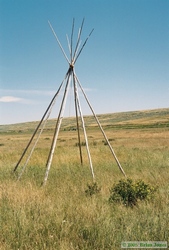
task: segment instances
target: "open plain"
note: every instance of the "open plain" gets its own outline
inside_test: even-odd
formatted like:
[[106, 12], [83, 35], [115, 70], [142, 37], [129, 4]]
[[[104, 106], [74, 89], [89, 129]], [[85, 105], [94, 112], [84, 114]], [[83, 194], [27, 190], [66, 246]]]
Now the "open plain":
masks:
[[56, 120], [49, 121], [25, 170], [18, 182], [17, 178], [24, 164], [24, 160], [15, 173], [13, 171], [38, 122], [0, 126], [0, 205], [1, 213], [0, 222], [2, 231], [0, 235], [0, 250], [13, 250], [18, 249], [22, 250], [43, 249], [69, 250], [82, 249], [86, 250], [121, 249], [121, 241], [169, 241], [169, 121], [169, 108], [161, 109], [98, 115], [99, 120], [128, 178], [135, 180], [143, 180], [151, 185], [158, 187], [155, 197], [149, 201], [140, 202], [133, 208], [128, 208], [121, 204], [110, 204], [108, 200], [110, 195], [110, 188], [121, 179], [125, 178], [120, 171], [93, 117], [89, 116], [84, 116], [89, 143], [93, 165], [97, 185], [101, 188], [100, 192], [90, 197], [86, 195], [87, 184], [92, 184], [92, 179], [83, 136], [82, 135], [83, 167], [80, 162], [75, 118], [64, 118], [58, 139], [54, 157], [47, 182], [45, 186], [41, 186], [45, 172], [45, 166], [49, 151]]

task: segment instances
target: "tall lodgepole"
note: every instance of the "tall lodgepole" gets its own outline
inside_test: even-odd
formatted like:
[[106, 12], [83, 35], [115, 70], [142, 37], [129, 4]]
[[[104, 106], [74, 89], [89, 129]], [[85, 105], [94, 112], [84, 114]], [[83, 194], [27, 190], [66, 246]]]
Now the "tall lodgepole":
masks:
[[80, 156], [80, 160], [82, 166], [83, 163], [82, 152], [81, 144], [80, 131], [79, 125], [78, 112], [77, 97], [77, 89], [75, 79], [73, 76], [73, 83], [74, 93], [75, 109], [76, 117], [76, 121], [78, 136], [78, 144]]
[[37, 132], [45, 118], [48, 112], [55, 101], [56, 98], [59, 93], [66, 78], [68, 73], [67, 73], [58, 90], [52, 99], [44, 114], [41, 119], [32, 136], [26, 147], [23, 152], [13, 171], [15, 172], [17, 169], [23, 158], [32, 142]]
[[18, 177], [18, 181], [20, 179], [23, 173], [24, 172], [27, 165], [33, 153], [36, 146], [43, 131], [45, 127], [47, 120], [48, 120], [51, 113], [53, 107], [56, 101], [56, 99], [55, 99], [51, 106], [49, 110], [46, 118], [45, 119], [41, 129], [40, 130], [39, 134], [34, 144], [28, 157], [27, 158], [27, 159]]
[[58, 117], [54, 133], [51, 147], [48, 158], [46, 165], [46, 171], [43, 183], [43, 185], [45, 185], [48, 178], [49, 173], [53, 157], [55, 149], [58, 136], [61, 124], [63, 118], [63, 114], [65, 106], [67, 95], [69, 83], [71, 75], [71, 68], [69, 68], [66, 85], [62, 101]]
[[93, 179], [94, 180], [95, 180], [94, 169], [93, 171], [93, 166], [90, 153], [88, 142], [87, 135], [85, 127], [85, 124], [81, 108], [79, 99], [78, 94], [76, 83], [76, 80], [74, 71], [73, 70], [73, 74], [75, 85], [75, 90], [77, 102], [78, 107], [82, 123], [83, 130], [85, 139], [87, 153], [89, 161], [91, 171]]
[[99, 127], [109, 147], [115, 159], [120, 170], [126, 178], [126, 175], [116, 155], [106, 135], [96, 115], [86, 95], [81, 85], [79, 80], [75, 74], [75, 78], [77, 81], [84, 96], [92, 112]]

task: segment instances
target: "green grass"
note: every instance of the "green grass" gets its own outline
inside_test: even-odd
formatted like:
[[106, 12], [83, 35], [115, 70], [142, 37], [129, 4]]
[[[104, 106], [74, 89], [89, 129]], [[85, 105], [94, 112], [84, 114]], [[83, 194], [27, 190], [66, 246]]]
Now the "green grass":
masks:
[[[17, 172], [13, 174], [13, 169], [29, 139], [35, 123], [4, 126], [1, 131], [0, 160], [0, 226], [1, 230], [0, 239], [0, 249], [5, 250], [53, 249], [64, 250], [85, 249], [83, 250], [121, 249], [121, 241], [169, 241], [169, 170], [169, 130], [166, 119], [169, 109], [162, 110], [125, 113], [110, 115], [99, 116], [117, 156], [128, 177], [134, 180], [141, 179], [153, 186], [159, 186], [155, 198], [149, 201], [139, 201], [137, 206], [133, 208], [128, 208], [121, 204], [112, 204], [108, 202], [110, 195], [110, 190], [120, 179], [124, 178], [118, 168], [101, 134], [94, 124], [92, 117], [86, 117], [87, 129], [96, 181], [101, 190], [91, 196], [86, 194], [87, 187], [93, 183], [84, 145], [83, 147], [84, 165], [80, 166], [79, 154], [77, 144], [77, 131], [69, 129], [75, 126], [73, 118], [68, 119], [63, 126], [60, 133], [55, 154], [46, 186], [41, 186], [44, 177], [46, 160], [51, 142], [53, 121], [49, 121], [48, 130], [45, 130], [29, 163], [20, 180], [17, 182], [17, 176], [20, 172], [23, 163], [18, 167]], [[147, 126], [158, 123], [167, 125], [166, 126]], [[128, 124], [134, 125], [136, 129], [128, 129]], [[124, 124], [119, 130], [118, 123]], [[148, 125], [143, 129], [142, 124]], [[114, 124], [118, 128], [113, 128]]]

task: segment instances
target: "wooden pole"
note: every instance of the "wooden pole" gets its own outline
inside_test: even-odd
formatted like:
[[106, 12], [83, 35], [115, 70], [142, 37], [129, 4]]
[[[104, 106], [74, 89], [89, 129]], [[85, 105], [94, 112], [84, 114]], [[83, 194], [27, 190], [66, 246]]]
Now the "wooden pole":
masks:
[[68, 71], [67, 74], [66, 74], [64, 79], [61, 84], [58, 90], [52, 99], [44, 114], [35, 130], [31, 138], [23, 152], [13, 171], [15, 172], [17, 169], [23, 158], [32, 142], [35, 136], [43, 121], [49, 110], [53, 104], [62, 87], [63, 84], [68, 74]]
[[71, 54], [71, 47], [68, 35], [66, 34], [67, 41], [70, 54]]
[[80, 159], [81, 165], [83, 164], [82, 151], [81, 146], [80, 131], [79, 125], [78, 114], [77, 98], [77, 88], [76, 90], [77, 86], [76, 88], [75, 78], [73, 77], [74, 94], [75, 106], [76, 120], [78, 135], [78, 144], [80, 156]]
[[79, 52], [76, 57], [73, 58], [73, 60], [74, 64], [75, 64], [82, 51], [88, 40], [92, 33], [93, 33], [94, 29], [92, 29], [92, 30], [89, 34], [82, 46]]
[[84, 23], [84, 18], [83, 18], [81, 26], [79, 30], [77, 41], [76, 46], [74, 52], [74, 54], [72, 60], [73, 62], [76, 56], [76, 54], [78, 50], [81, 36]]
[[27, 158], [27, 159], [18, 177], [18, 181], [20, 179], [29, 161], [36, 146], [43, 131], [45, 127], [46, 123], [49, 118], [53, 107], [56, 101], [56, 99], [55, 99], [51, 106], [49, 112], [48, 110], [48, 114], [39, 133], [39, 134], [34, 144], [28, 157]]
[[92, 112], [99, 127], [109, 147], [115, 159], [120, 170], [126, 178], [126, 175], [116, 155], [106, 135], [96, 115], [86, 95], [81, 85], [79, 80], [75, 74], [74, 75], [74, 76], [78, 83], [87, 102]]
[[[91, 171], [93, 179], [94, 181], [95, 179], [95, 178], [92, 162], [90, 152], [88, 142], [87, 135], [85, 127], [85, 124], [81, 108], [79, 99], [78, 94], [77, 87], [76, 85], [75, 87], [76, 95], [77, 103], [79, 111], [81, 118], [83, 130], [85, 139], [87, 153], [89, 161]], [[76, 84], [76, 80], [74, 70], [73, 72], [73, 76], [75, 79], [74, 78], [75, 86]]]
[[68, 63], [70, 64], [70, 62], [61, 44], [52, 26], [48, 20], [48, 22], [50, 27], [54, 35], [61, 50]]
[[71, 36], [71, 50], [70, 55], [71, 61], [72, 63], [72, 59], [73, 47], [73, 41], [74, 27], [74, 17], [73, 19], [72, 29]]
[[67, 95], [69, 82], [71, 74], [72, 69], [71, 68], [70, 66], [69, 71], [67, 78], [67, 81], [63, 97], [59, 113], [55, 129], [52, 143], [48, 158], [46, 165], [46, 171], [43, 183], [43, 185], [45, 185], [48, 178], [49, 173], [53, 157], [55, 149], [58, 136], [61, 124], [63, 118], [63, 114], [65, 106]]

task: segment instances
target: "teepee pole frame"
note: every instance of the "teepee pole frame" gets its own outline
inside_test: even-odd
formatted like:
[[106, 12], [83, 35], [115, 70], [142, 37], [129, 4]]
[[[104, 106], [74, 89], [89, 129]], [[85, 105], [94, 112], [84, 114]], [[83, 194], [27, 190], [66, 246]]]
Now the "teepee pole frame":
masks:
[[21, 156], [13, 171], [15, 172], [20, 164], [32, 142], [39, 129], [40, 129], [39, 133], [36, 140], [26, 161], [22, 169], [18, 178], [19, 180], [23, 173], [30, 158], [38, 141], [48, 119], [51, 113], [53, 107], [56, 101], [56, 98], [60, 92], [61, 89], [65, 83], [64, 91], [56, 123], [52, 141], [49, 153], [46, 164], [46, 170], [43, 182], [43, 185], [45, 185], [47, 181], [52, 162], [55, 150], [60, 129], [64, 113], [67, 98], [70, 86], [70, 82], [73, 82], [75, 111], [76, 117], [76, 122], [78, 137], [78, 142], [80, 157], [80, 161], [82, 165], [83, 163], [82, 151], [81, 144], [81, 139], [79, 122], [79, 118], [80, 118], [84, 136], [85, 140], [86, 149], [91, 171], [93, 179], [95, 182], [95, 177], [92, 162], [86, 130], [84, 119], [82, 112], [80, 101], [78, 93], [79, 87], [85, 99], [99, 127], [109, 147], [111, 152], [114, 157], [121, 172], [122, 172], [125, 177], [126, 175], [112, 147], [98, 119], [93, 109], [77, 76], [75, 73], [74, 66], [86, 44], [94, 29], [93, 28], [84, 42], [80, 47], [81, 41], [81, 36], [83, 28], [84, 22], [83, 18], [82, 23], [78, 33], [75, 49], [73, 51], [74, 22], [75, 24], [74, 18], [73, 20], [70, 41], [68, 36], [66, 35], [67, 39], [70, 56], [70, 61], [68, 58], [50, 22], [48, 21], [50, 27], [64, 56], [69, 65], [69, 68], [58, 90], [52, 99], [34, 132], [31, 138]]

